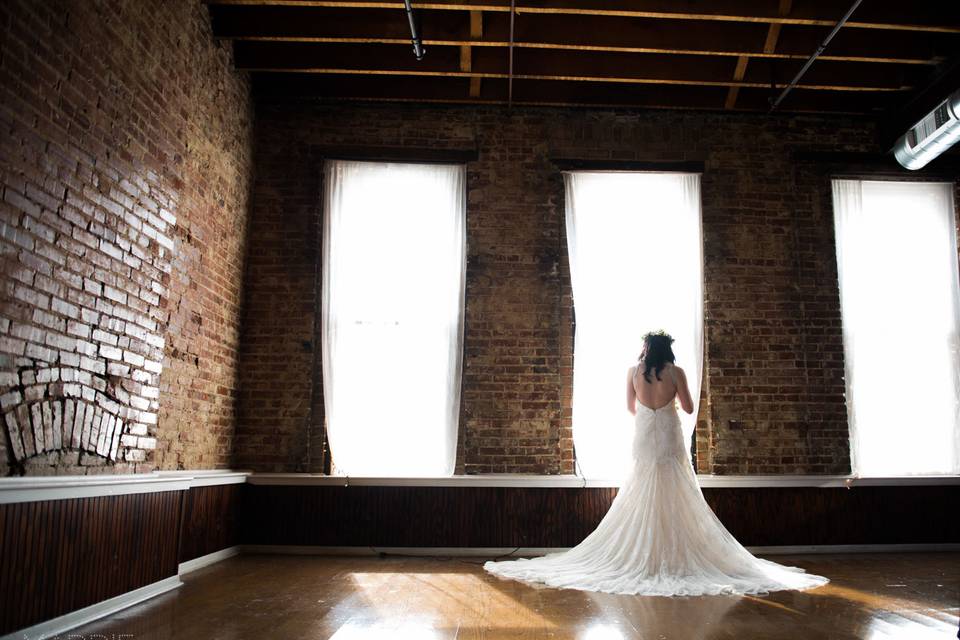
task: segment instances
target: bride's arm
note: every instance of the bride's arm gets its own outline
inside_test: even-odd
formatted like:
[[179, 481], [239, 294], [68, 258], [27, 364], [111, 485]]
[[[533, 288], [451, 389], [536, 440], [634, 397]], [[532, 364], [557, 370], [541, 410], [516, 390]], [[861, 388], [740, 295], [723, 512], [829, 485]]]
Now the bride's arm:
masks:
[[693, 410], [693, 402], [685, 374], [682, 368], [674, 366], [676, 377], [677, 395], [682, 409], [688, 414], [692, 414]]
[[636, 408], [635, 404], [636, 400], [636, 392], [633, 380], [635, 371], [635, 367], [630, 367], [628, 371], [627, 384], [627, 406], [628, 410], [632, 415], [636, 415]]

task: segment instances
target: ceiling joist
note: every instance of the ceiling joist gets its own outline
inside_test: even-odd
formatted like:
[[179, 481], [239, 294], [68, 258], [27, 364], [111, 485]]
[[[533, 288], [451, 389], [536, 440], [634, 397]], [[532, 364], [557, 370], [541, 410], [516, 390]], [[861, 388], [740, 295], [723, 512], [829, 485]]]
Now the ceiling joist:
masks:
[[[764, 54], [771, 54], [775, 51], [781, 30], [781, 26], [778, 22], [769, 25], [763, 48]], [[739, 81], [743, 79], [746, 71], [746, 67], [749, 61], [749, 56], [740, 56], [738, 60], [734, 75], [734, 80]], [[729, 89], [725, 105], [726, 110], [732, 109], [735, 105], [739, 90], [739, 87], [734, 86]], [[778, 14], [782, 17], [789, 15], [792, 4], [792, 0], [779, 0]]]
[[[745, 11], [740, 13], [725, 13], [718, 11], [678, 11], [674, 9], [676, 3], [666, 2], [633, 3], [593, 1], [589, 7], [577, 6], [576, 1], [562, 2], [527, 2], [516, 6], [515, 13], [520, 14], [540, 14], [604, 16], [666, 20], [694, 20], [744, 23], [749, 22], [788, 25], [823, 26], [830, 27], [836, 24], [836, 17], [789, 17], [777, 15], [759, 15]], [[290, 7], [373, 9], [397, 10], [406, 8], [403, 1], [309, 0], [204, 0], [207, 5], [228, 6]], [[948, 21], [923, 23], [869, 21], [848, 21], [845, 26], [856, 29], [869, 29], [915, 31], [935, 33], [960, 33], [960, 24], [952, 24]], [[446, 2], [413, 2], [414, 9], [425, 10], [458, 11], [477, 11], [503, 13], [510, 13], [510, 2], [467, 2], [450, 0]], [[633, 4], [661, 5], [662, 10], [643, 10], [615, 7]], [[755, 8], [758, 3], [734, 3], [740, 9]], [[704, 10], [722, 4], [702, 2]]]
[[[448, 47], [433, 47], [429, 56], [420, 62], [406, 54], [407, 47], [386, 46], [289, 44], [238, 42], [235, 48], [235, 64], [238, 68], [259, 73], [280, 73], [413, 75], [492, 78], [509, 77], [508, 59], [500, 53], [486, 49], [471, 50], [469, 69], [465, 69], [463, 49]], [[532, 79], [622, 83], [696, 85], [701, 86], [771, 88], [772, 84], [766, 69], [759, 67], [743, 68], [731, 78], [733, 71], [730, 60], [674, 56], [639, 56], [602, 52], [586, 52], [576, 56], [568, 56], [556, 51], [527, 49], [516, 53], [514, 75], [517, 80]], [[810, 73], [799, 88], [803, 90], [854, 92], [906, 92], [913, 86], [904, 78], [875, 65], [834, 63], [821, 65]], [[800, 61], [791, 61], [780, 69], [781, 87], [800, 69]]]
[[[264, 73], [320, 74], [335, 75], [408, 76], [495, 79], [509, 79], [510, 73], [418, 70], [408, 69], [366, 69], [303, 67], [296, 68], [264, 67], [250, 67], [249, 71]], [[736, 81], [678, 80], [662, 78], [655, 78], [603, 76], [585, 76], [538, 74], [521, 74], [513, 73], [513, 78], [519, 80], [538, 80], [568, 82], [590, 82], [624, 84], [681, 85], [715, 87], [731, 87], [767, 89], [770, 87], [763, 83]], [[822, 91], [865, 92], [907, 92], [911, 87], [888, 87], [802, 84], [794, 88], [799, 89]]]
[[[254, 79], [254, 90], [257, 95], [274, 99], [282, 97], [308, 97], [336, 101], [362, 100], [367, 101], [434, 103], [507, 105], [507, 78], [485, 78], [480, 100], [470, 99], [466, 92], [469, 81], [463, 78], [437, 77], [350, 75], [284, 74], [257, 74]], [[548, 106], [615, 107], [714, 110], [723, 109], [726, 87], [563, 82], [534, 80], [515, 83], [514, 105]], [[791, 104], [794, 111], [808, 113], [867, 113], [877, 105], [877, 94], [858, 92], [844, 94], [844, 111], [839, 111], [829, 92], [808, 91], [791, 94]], [[736, 109], [740, 111], [766, 111], [769, 107], [767, 90], [742, 87]]]
[[[823, 29], [796, 27], [784, 31], [781, 25], [725, 24], [701, 22], [671, 23], [649, 20], [621, 20], [607, 17], [542, 15], [517, 21], [514, 47], [576, 51], [604, 51], [628, 53], [690, 55], [798, 60], [806, 60], [822, 39]], [[401, 44], [410, 38], [402, 13], [357, 11], [340, 9], [216, 7], [213, 13], [215, 33], [219, 38], [241, 41], [331, 44], [357, 43], [376, 44]], [[957, 38], [938, 34], [894, 32], [877, 39], [872, 32], [842, 31], [820, 59], [827, 61], [869, 62], [883, 64], [936, 65], [952, 47]], [[509, 47], [509, 23], [507, 15], [495, 14], [420, 11], [424, 26], [423, 40], [429, 46]], [[474, 29], [475, 16], [481, 16], [485, 27], [480, 33]], [[779, 46], [769, 47], [770, 33], [777, 33]]]
[[[215, 37], [232, 43], [235, 67], [251, 72], [260, 95], [308, 95], [333, 99], [385, 99], [494, 104], [527, 104], [612, 105], [768, 112], [771, 99], [790, 83], [835, 26], [846, 3], [829, 0], [517, 0], [489, 0], [434, 0], [413, 3], [429, 53], [420, 61], [411, 56], [404, 1], [395, 0], [204, 0], [209, 7]], [[905, 3], [889, 0], [865, 0], [810, 68], [782, 107], [787, 111], [876, 114], [899, 111], [948, 66], [960, 57], [960, 3]]]
[[[513, 47], [525, 49], [546, 49], [562, 51], [600, 51], [621, 53], [692, 55], [716, 57], [749, 58], [780, 60], [804, 60], [810, 57], [801, 54], [769, 53], [758, 51], [727, 51], [692, 49], [671, 49], [640, 47], [625, 47], [527, 42], [515, 42]], [[409, 38], [335, 37], [287, 36], [223, 36], [223, 39], [256, 42], [272, 42], [334, 44], [408, 44]], [[937, 59], [880, 57], [872, 56], [828, 55], [820, 55], [818, 60], [830, 62], [855, 62], [931, 66], [938, 63]], [[436, 46], [507, 48], [510, 44], [506, 41], [472, 40], [445, 40], [424, 38], [423, 45]]]

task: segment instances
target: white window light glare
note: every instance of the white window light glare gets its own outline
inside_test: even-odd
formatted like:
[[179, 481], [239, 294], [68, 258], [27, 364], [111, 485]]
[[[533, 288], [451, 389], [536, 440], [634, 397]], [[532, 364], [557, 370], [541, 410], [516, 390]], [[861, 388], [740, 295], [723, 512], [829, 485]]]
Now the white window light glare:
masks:
[[325, 212], [323, 288], [323, 375], [327, 428], [334, 472], [347, 475], [411, 477], [448, 476], [454, 471], [463, 327], [463, 274], [465, 241], [464, 174], [463, 166], [341, 161], [329, 161]]
[[[642, 344], [641, 336], [649, 330], [664, 329], [675, 338], [674, 350], [678, 365], [685, 369], [695, 404], [698, 400], [702, 361], [702, 248], [700, 222], [700, 175], [678, 173], [577, 171], [564, 174], [566, 189], [566, 225], [576, 320], [572, 404], [573, 435], [578, 471], [588, 478], [619, 479], [629, 469], [633, 421], [625, 406], [625, 383], [627, 368], [636, 363]], [[681, 416], [686, 442], [690, 442], [697, 412]], [[659, 269], [663, 276], [648, 276]]]
[[846, 387], [853, 473], [860, 476], [873, 477], [925, 474], [955, 474], [960, 472], [960, 291], [952, 184], [945, 183], [833, 180], [834, 209], [846, 373]]

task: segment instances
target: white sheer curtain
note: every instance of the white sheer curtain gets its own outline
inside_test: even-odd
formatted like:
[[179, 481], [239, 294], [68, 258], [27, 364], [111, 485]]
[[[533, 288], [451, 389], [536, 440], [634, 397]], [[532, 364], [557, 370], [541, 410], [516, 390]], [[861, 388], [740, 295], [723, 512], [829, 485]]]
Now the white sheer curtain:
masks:
[[370, 476], [450, 476], [454, 469], [461, 379], [465, 248], [465, 187], [463, 166], [343, 161], [326, 163], [325, 204], [323, 244], [322, 346], [324, 403], [329, 442], [335, 474]]
[[[678, 365], [686, 370], [694, 401], [698, 404], [702, 369], [702, 249], [699, 175], [674, 173], [598, 172], [565, 172], [566, 198], [566, 222], [576, 323], [574, 355], [573, 432], [579, 470], [589, 478], [620, 478], [628, 465], [633, 422], [626, 408], [626, 372], [639, 356], [644, 332], [663, 328], [675, 337], [674, 349]], [[682, 413], [685, 441], [690, 443], [695, 423], [696, 409], [691, 417]]]
[[845, 359], [847, 396], [853, 473], [863, 476], [960, 473], [960, 345], [957, 338], [960, 319], [960, 292], [953, 185], [940, 183], [833, 180], [833, 196]]

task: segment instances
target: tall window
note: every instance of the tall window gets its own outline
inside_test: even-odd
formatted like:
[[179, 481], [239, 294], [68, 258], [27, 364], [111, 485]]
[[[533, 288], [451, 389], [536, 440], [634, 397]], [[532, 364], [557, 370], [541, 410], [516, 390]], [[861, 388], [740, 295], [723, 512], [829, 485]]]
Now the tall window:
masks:
[[323, 252], [322, 342], [324, 399], [330, 449], [335, 473], [371, 476], [441, 476], [453, 473], [459, 408], [463, 320], [465, 235], [464, 172], [463, 166], [341, 161], [327, 162]]
[[[576, 322], [574, 357], [573, 428], [577, 462], [585, 477], [618, 478], [628, 465], [633, 420], [625, 408], [626, 369], [635, 363], [642, 345], [641, 336], [649, 330], [663, 329], [674, 335], [677, 364], [686, 370], [695, 403], [699, 398], [702, 363], [702, 253], [699, 175], [672, 173], [600, 172], [566, 172], [566, 219]], [[695, 423], [696, 410], [692, 416], [683, 415], [683, 427], [689, 443]]]
[[960, 342], [958, 338], [960, 307], [956, 229], [952, 184], [833, 180], [833, 196], [846, 370], [846, 383], [853, 473], [863, 476], [960, 473]]

